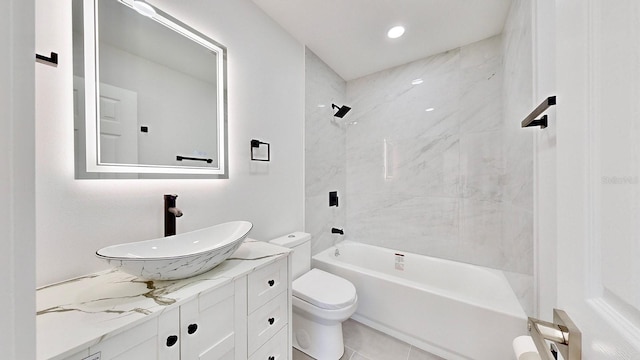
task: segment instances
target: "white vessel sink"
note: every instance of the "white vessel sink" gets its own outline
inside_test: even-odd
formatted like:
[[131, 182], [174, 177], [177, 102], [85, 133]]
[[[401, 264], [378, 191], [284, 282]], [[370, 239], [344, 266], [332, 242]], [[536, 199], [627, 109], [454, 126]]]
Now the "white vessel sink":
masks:
[[233, 221], [190, 232], [157, 239], [117, 245], [106, 247], [96, 251], [96, 256], [106, 261], [111, 265], [127, 273], [149, 280], [174, 280], [190, 277], [206, 272], [222, 262], [235, 252], [252, 228], [252, 223], [245, 221]]

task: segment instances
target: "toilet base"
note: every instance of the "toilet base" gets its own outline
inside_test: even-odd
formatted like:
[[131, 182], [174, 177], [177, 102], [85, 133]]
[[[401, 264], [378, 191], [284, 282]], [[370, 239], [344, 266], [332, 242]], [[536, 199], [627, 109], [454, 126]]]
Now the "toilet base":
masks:
[[300, 314], [293, 311], [293, 347], [318, 360], [338, 360], [344, 354], [344, 348], [342, 326], [342, 322], [323, 323], [315, 322]]

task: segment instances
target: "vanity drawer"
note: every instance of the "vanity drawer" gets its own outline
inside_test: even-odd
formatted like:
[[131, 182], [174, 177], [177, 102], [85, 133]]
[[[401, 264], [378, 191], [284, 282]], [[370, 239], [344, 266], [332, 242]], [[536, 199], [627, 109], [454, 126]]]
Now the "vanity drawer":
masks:
[[275, 336], [268, 341], [253, 354], [248, 360], [287, 360], [289, 355], [288, 338], [288, 327], [284, 326]]
[[283, 259], [267, 266], [248, 275], [248, 313], [252, 312], [275, 297], [287, 288], [288, 284], [287, 259]]
[[252, 354], [288, 323], [288, 292], [284, 291], [275, 298], [257, 310], [253, 313], [249, 315], [248, 322], [248, 346], [249, 354]]

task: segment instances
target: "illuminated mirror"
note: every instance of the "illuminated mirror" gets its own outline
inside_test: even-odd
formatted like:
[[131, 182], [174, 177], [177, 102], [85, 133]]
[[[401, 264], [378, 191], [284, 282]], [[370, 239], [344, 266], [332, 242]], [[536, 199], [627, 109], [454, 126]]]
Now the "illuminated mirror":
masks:
[[74, 116], [76, 171], [76, 178], [155, 178], [188, 177], [227, 178], [226, 109], [226, 48], [213, 40], [147, 3], [130, 0], [73, 0], [74, 64]]

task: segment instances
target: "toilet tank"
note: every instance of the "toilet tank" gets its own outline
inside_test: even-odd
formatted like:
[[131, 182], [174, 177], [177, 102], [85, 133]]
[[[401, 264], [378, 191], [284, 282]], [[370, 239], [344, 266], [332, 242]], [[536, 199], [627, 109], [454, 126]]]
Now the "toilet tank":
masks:
[[310, 270], [311, 252], [311, 235], [303, 232], [296, 232], [268, 241], [270, 243], [292, 249], [293, 251], [291, 256], [292, 260], [292, 273], [294, 280]]

